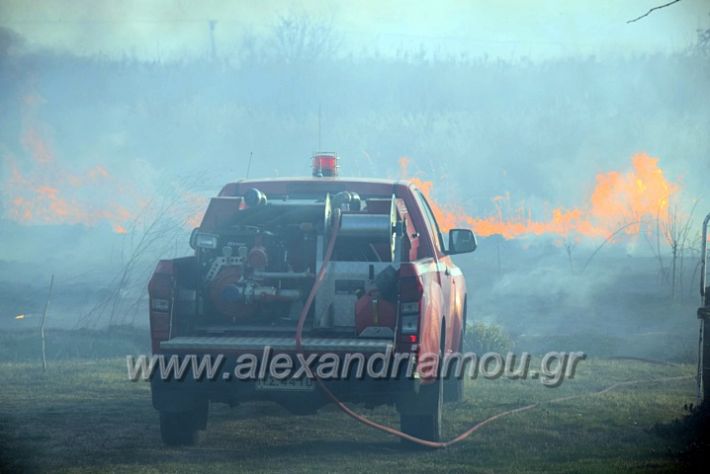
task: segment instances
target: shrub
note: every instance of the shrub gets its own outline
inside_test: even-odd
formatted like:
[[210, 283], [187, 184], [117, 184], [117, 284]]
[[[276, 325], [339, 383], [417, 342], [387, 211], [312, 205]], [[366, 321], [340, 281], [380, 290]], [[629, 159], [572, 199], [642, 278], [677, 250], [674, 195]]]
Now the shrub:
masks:
[[466, 333], [464, 337], [464, 350], [474, 352], [477, 354], [483, 354], [487, 352], [496, 352], [504, 354], [513, 349], [514, 343], [512, 339], [504, 328], [498, 325], [479, 322], [468, 325]]

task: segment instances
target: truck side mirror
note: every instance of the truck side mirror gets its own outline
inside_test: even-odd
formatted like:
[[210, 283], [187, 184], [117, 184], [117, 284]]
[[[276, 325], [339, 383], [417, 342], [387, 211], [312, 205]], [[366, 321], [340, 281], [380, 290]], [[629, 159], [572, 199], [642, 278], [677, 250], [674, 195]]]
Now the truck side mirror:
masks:
[[477, 247], [477, 241], [473, 232], [469, 229], [451, 229], [449, 232], [449, 241], [447, 253], [448, 255], [456, 254], [469, 253], [475, 251]]

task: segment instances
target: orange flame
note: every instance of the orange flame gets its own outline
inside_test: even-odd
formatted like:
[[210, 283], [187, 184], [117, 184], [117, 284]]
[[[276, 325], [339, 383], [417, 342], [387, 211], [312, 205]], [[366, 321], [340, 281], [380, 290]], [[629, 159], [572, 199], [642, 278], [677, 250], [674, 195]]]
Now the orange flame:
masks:
[[6, 217], [24, 223], [51, 224], [70, 224], [83, 223], [91, 226], [101, 220], [109, 221], [116, 228], [134, 215], [127, 208], [115, 202], [102, 205], [96, 202], [89, 203], [90, 198], [81, 199], [78, 191], [84, 191], [94, 198], [108, 182], [110, 176], [104, 168], [94, 168], [83, 174], [70, 174], [60, 167], [56, 159], [50, 162], [34, 161], [42, 165], [34, 165], [28, 173], [24, 173], [15, 159], [11, 156], [5, 156], [3, 161], [8, 165], [10, 172], [2, 187], [2, 193], [7, 199], [8, 204], [5, 210]]
[[[130, 180], [121, 180], [113, 176], [104, 165], [96, 165], [83, 171], [67, 171], [51, 147], [51, 129], [37, 118], [36, 109], [44, 103], [43, 97], [28, 94], [24, 99], [24, 107], [22, 113], [22, 129], [19, 142], [24, 153], [19, 159], [8, 152], [3, 154], [2, 159], [8, 170], [6, 178], [0, 185], [0, 197], [4, 203], [3, 216], [15, 221], [31, 224], [77, 224], [94, 225], [100, 221], [107, 221], [117, 234], [128, 233], [129, 223], [137, 218], [151, 203], [150, 193], [139, 192]], [[199, 196], [186, 192], [176, 198], [188, 204], [188, 213], [193, 214], [193, 209], [203, 209], [206, 201]], [[188, 224], [197, 225], [202, 216], [195, 211]], [[183, 219], [181, 214], [175, 219]]]
[[667, 223], [670, 198], [679, 190], [679, 186], [668, 181], [659, 167], [657, 159], [644, 154], [638, 154], [632, 158], [632, 169], [625, 173], [613, 171], [597, 175], [595, 187], [586, 206], [570, 209], [555, 208], [548, 219], [540, 221], [532, 219], [532, 212], [528, 209], [520, 209], [506, 217], [502, 206], [509, 202], [509, 196], [497, 196], [493, 200], [497, 210], [495, 215], [482, 218], [469, 215], [459, 206], [451, 206], [446, 210], [432, 198], [433, 183], [416, 177], [408, 177], [409, 158], [400, 158], [400, 173], [418, 187], [427, 198], [441, 228], [444, 232], [456, 227], [470, 227], [482, 237], [497, 234], [509, 239], [525, 235], [537, 235], [550, 234], [567, 237], [571, 235], [606, 238], [623, 228], [628, 233], [638, 233], [645, 219]]

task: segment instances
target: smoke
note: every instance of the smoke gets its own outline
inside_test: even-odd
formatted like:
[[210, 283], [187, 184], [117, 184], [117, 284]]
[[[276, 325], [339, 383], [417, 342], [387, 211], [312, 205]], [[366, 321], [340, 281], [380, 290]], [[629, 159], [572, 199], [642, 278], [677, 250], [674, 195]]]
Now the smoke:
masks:
[[26, 44], [21, 35], [10, 29], [0, 26], [0, 58], [4, 57], [9, 54], [13, 54], [19, 52], [23, 47]]
[[[208, 200], [227, 182], [249, 177], [309, 175], [309, 156], [319, 148], [339, 152], [343, 175], [399, 178], [401, 156], [411, 157], [407, 173], [429, 196], [443, 227], [473, 227], [482, 238], [476, 254], [453, 257], [467, 275], [471, 321], [484, 320], [502, 325], [525, 345], [526, 337], [576, 336], [555, 350], [580, 350], [574, 345], [594, 334], [598, 341], [662, 330], [684, 335], [691, 326], [680, 324], [698, 281], [694, 269], [695, 228], [708, 198], [710, 139], [703, 126], [708, 120], [708, 61], [692, 54], [592, 58], [572, 55], [553, 60], [522, 61], [453, 56], [425, 47], [420, 55], [411, 46], [386, 54], [354, 50], [337, 26], [322, 30], [313, 16], [297, 16], [285, 26], [274, 13], [249, 43], [224, 44], [225, 22], [216, 24], [217, 59], [209, 54], [206, 22], [200, 23], [202, 54], [185, 54], [175, 61], [141, 61], [127, 41], [120, 53], [94, 58], [47, 51], [4, 55], [0, 75], [0, 183], [0, 264], [5, 280], [28, 282], [28, 294], [37, 295], [52, 271], [59, 277], [54, 324], [119, 321], [145, 324], [145, 285], [156, 259], [186, 254], [189, 230], [198, 223]], [[671, 298], [671, 250], [662, 229], [691, 220], [676, 277], [676, 294]], [[13, 316], [27, 313], [28, 299], [5, 299], [0, 314], [9, 325], [27, 324]], [[306, 51], [277, 48], [279, 34], [309, 32], [300, 44]], [[121, 295], [119, 309], [94, 310], [112, 294]], [[17, 51], [22, 42], [13, 37], [9, 50]], [[318, 38], [333, 40], [320, 46]]]
[[[470, 3], [447, 0], [438, 3], [436, 8], [400, 0], [385, 3], [373, 0], [363, 0], [354, 8], [330, 2], [294, 2], [290, 0], [268, 0], [249, 4], [208, 1], [199, 3], [168, 0], [147, 3], [135, 0], [128, 0], [117, 4], [110, 2], [54, 0], [33, 2], [31, 8], [26, 2], [7, 0], [0, 6], [0, 25], [16, 29], [26, 36], [33, 47], [83, 55], [101, 54], [115, 59], [129, 55], [148, 61], [180, 58], [189, 55], [192, 59], [210, 53], [210, 21], [217, 21], [213, 32], [220, 55], [226, 55], [249, 36], [268, 37], [279, 16], [308, 17], [315, 23], [328, 23], [343, 36], [349, 49], [357, 53], [363, 50], [393, 56], [402, 50], [414, 55], [437, 53], [452, 57], [487, 55], [508, 60], [514, 58], [546, 59], [563, 57], [620, 54], [641, 54], [676, 51], [685, 48], [695, 29], [707, 24], [707, 6], [703, 0], [684, 0], [682, 4], [631, 26], [625, 22], [648, 9], [648, 2], [640, 0], [621, 3], [610, 0], [589, 0], [563, 3], [553, 0], [542, 0], [533, 4], [512, 0], [490, 3]], [[557, 12], [551, 22], [550, 11]]]

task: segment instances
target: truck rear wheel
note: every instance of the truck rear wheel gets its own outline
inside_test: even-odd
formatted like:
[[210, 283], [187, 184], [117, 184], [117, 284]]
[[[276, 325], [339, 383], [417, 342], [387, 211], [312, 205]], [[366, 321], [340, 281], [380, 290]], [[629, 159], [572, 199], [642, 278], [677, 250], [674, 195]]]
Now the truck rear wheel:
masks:
[[206, 429], [206, 424], [207, 410], [205, 405], [204, 409], [197, 409], [185, 412], [172, 412], [160, 411], [160, 428], [162, 441], [169, 446], [190, 446], [195, 445], [198, 441], [200, 429]]
[[[464, 385], [463, 370], [461, 376], [462, 377], [457, 377], [454, 370], [450, 367], [447, 374], [443, 374], [444, 378], [444, 402], [459, 402], [463, 399]], [[458, 352], [463, 353], [463, 338], [464, 336], [463, 331], [461, 331]]]
[[[445, 374], [444, 391], [444, 402], [458, 402], [463, 400], [464, 386], [464, 369], [462, 366], [461, 377], [457, 377], [451, 372], [454, 372], [450, 366], [447, 374]], [[467, 326], [467, 299], [464, 299], [463, 313], [462, 318], [462, 327], [460, 331], [459, 344], [456, 350], [462, 355], [464, 352], [464, 339]]]
[[[430, 441], [441, 441], [442, 430], [443, 379], [437, 378], [433, 383], [426, 385], [422, 385], [412, 406], [404, 406], [400, 411], [400, 425], [401, 431], [412, 436]], [[406, 440], [403, 442], [409, 446], [418, 446]]]
[[[420, 384], [418, 393], [412, 394], [412, 398], [399, 407], [400, 415], [400, 427], [402, 432], [421, 439], [437, 442], [441, 440], [442, 434], [442, 416], [444, 396], [444, 382], [442, 374], [443, 355], [445, 351], [445, 325], [442, 325], [441, 331], [438, 369], [436, 379], [430, 384]], [[404, 444], [411, 447], [417, 447], [421, 446], [403, 439]]]

